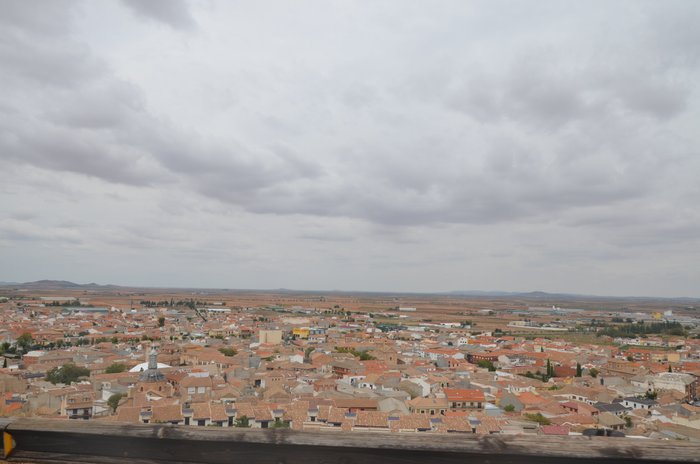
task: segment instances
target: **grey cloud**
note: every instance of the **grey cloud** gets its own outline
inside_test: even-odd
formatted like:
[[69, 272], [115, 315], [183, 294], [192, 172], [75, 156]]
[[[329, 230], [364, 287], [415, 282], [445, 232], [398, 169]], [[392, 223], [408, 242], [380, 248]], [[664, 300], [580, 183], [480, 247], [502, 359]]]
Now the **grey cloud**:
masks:
[[28, 220], [8, 219], [0, 219], [0, 239], [26, 241], [38, 241], [61, 242], [76, 244], [82, 243], [82, 239], [80, 233], [76, 230], [69, 228], [63, 228], [47, 227], [30, 222]]
[[355, 238], [351, 236], [333, 235], [309, 234], [303, 234], [298, 237], [307, 240], [317, 241], [324, 242], [351, 242], [355, 240]]
[[[2, 80], [17, 92], [1, 96], [3, 112], [0, 117], [0, 147], [8, 160], [31, 164], [45, 169], [77, 172], [112, 182], [136, 185], [149, 185], [167, 181], [168, 171], [189, 177], [194, 190], [252, 191], [294, 175], [313, 175], [315, 168], [281, 145], [273, 146], [260, 156], [230, 142], [214, 144], [189, 131], [184, 131], [147, 113], [140, 89], [115, 77], [109, 68], [83, 45], [74, 41], [67, 35], [45, 39], [30, 25], [19, 34], [10, 33], [12, 41], [4, 41], [0, 51], [0, 57], [8, 66]], [[45, 85], [38, 93], [24, 81], [27, 76]], [[36, 102], [30, 106], [20, 95]], [[174, 3], [164, 11], [178, 6]], [[21, 30], [20, 23], [13, 28]], [[38, 114], [31, 114], [38, 107]]]
[[114, 79], [103, 79], [90, 86], [86, 86], [69, 93], [58, 94], [55, 99], [46, 103], [47, 108], [45, 118], [57, 125], [86, 129], [117, 129], [122, 128], [132, 120], [141, 120], [140, 115], [144, 113], [144, 105], [142, 97], [138, 90], [128, 83]]
[[145, 1], [139, 0], [122, 0], [122, 3], [139, 16], [162, 23], [177, 29], [192, 29], [196, 27], [196, 23], [190, 12], [187, 2], [184, 0], [149, 0]]
[[607, 70], [592, 68], [588, 75], [575, 75], [559, 74], [547, 69], [543, 62], [539, 66], [515, 67], [507, 76], [467, 77], [458, 84], [453, 85], [453, 90], [446, 96], [446, 105], [489, 125], [511, 120], [526, 126], [555, 130], [561, 130], [568, 125], [599, 118], [621, 117], [616, 112], [623, 111], [635, 115], [652, 116], [663, 120], [677, 116], [685, 111], [690, 92], [689, 84], [681, 80], [672, 83], [673, 71], [654, 73], [644, 69], [638, 69], [634, 72], [615, 69]]
[[53, 0], [39, 4], [29, 1], [7, 2], [3, 3], [0, 18], [0, 27], [19, 32], [26, 30], [44, 35], [63, 35], [70, 30], [71, 18], [76, 0]]
[[[579, 263], [642, 261], [660, 250], [697, 249], [695, 211], [699, 192], [693, 173], [700, 171], [696, 127], [698, 104], [697, 6], [674, 1], [669, 13], [651, 3], [640, 3], [635, 18], [627, 19], [627, 5], [565, 7], [554, 1], [505, 11], [484, 3], [446, 2], [438, 9], [389, 2], [367, 8], [348, 4], [341, 13], [307, 4], [275, 10], [253, 3], [124, 2], [117, 12], [149, 21], [105, 21], [100, 2], [51, 6], [46, 16], [15, 5], [39, 3], [15, 2], [0, 20], [0, 86], [0, 165], [13, 181], [0, 186], [2, 197], [37, 212], [2, 224], [3, 243], [53, 241], [80, 227], [94, 251], [138, 248], [138, 254], [164, 256], [177, 249], [200, 264], [203, 255], [218, 264], [212, 275], [227, 275], [227, 265], [241, 253], [256, 264], [259, 275], [291, 276], [310, 248], [329, 250], [328, 260], [355, 260], [358, 270], [370, 262], [387, 273], [410, 262], [417, 268], [398, 272], [390, 278], [408, 287], [421, 282], [421, 264], [443, 266], [458, 274], [488, 267], [488, 256], [513, 256], [513, 276], [533, 263], [543, 268], [568, 260]], [[65, 199], [46, 223], [46, 234], [30, 222], [46, 215], [38, 201], [52, 201]], [[89, 199], [110, 205], [103, 230], [90, 222], [104, 213], [100, 203], [88, 214], [74, 206]], [[338, 268], [317, 257], [328, 283]], [[147, 234], [121, 226], [131, 220], [152, 228]], [[62, 214], [84, 217], [73, 230]], [[498, 282], [502, 262], [488, 270]], [[237, 251], [217, 258], [216, 248]], [[676, 263], [687, 263], [686, 254], [676, 253]], [[178, 33], [198, 26], [202, 34]]]
[[[504, 72], [470, 72], [465, 76], [457, 75], [448, 93], [448, 104], [478, 119], [445, 140], [438, 127], [413, 128], [411, 117], [379, 133], [371, 129], [362, 141], [336, 127], [332, 128], [353, 147], [346, 155], [338, 144], [309, 162], [309, 154], [295, 144], [279, 142], [251, 145], [229, 137], [218, 139], [178, 127], [149, 114], [138, 88], [116, 78], [108, 67], [69, 38], [49, 44], [24, 38], [3, 52], [9, 56], [40, 56], [15, 65], [15, 75], [25, 75], [31, 63], [33, 75], [47, 77], [55, 62], [64, 62], [57, 81], [82, 83], [63, 90], [49, 90], [42, 97], [43, 114], [4, 118], [0, 129], [11, 135], [0, 140], [10, 159], [47, 168], [72, 171], [119, 183], [138, 185], [161, 185], [174, 176], [194, 191], [256, 213], [344, 216], [385, 224], [466, 223], [492, 223], [555, 215], [564, 210], [619, 202], [647, 194], [655, 186], [651, 175], [659, 173], [659, 156], [650, 155], [651, 162], [632, 154], [634, 147], [614, 136], [611, 147], [601, 141], [624, 129], [608, 103], [615, 97], [634, 113], [651, 113], [666, 119], [685, 111], [686, 86], [673, 84], [663, 71], [631, 81], [628, 76], [593, 66], [588, 76], [562, 53], [543, 57], [528, 53], [517, 55]], [[398, 102], [375, 98], [378, 86], [352, 81], [327, 91], [342, 104], [354, 107], [376, 126], [383, 125], [384, 106]], [[133, 9], [172, 20], [188, 12], [185, 3], [125, 2]], [[273, 135], [283, 117], [264, 116], [262, 122]], [[532, 131], [556, 132], [552, 142], [533, 141]], [[514, 121], [513, 137], [503, 135], [504, 119]], [[436, 69], [417, 76], [420, 81], [431, 75], [440, 76], [449, 71]], [[282, 130], [287, 137], [299, 138], [299, 131]], [[497, 128], [480, 134], [483, 123]], [[601, 144], [589, 145], [592, 133]], [[330, 106], [321, 104], [322, 111], [334, 111]]]
[[8, 159], [21, 163], [27, 163], [46, 169], [80, 173], [114, 182], [136, 185], [148, 185], [158, 174], [148, 170], [148, 161], [144, 165], [139, 154], [119, 149], [107, 143], [98, 133], [77, 133], [69, 129], [38, 123], [24, 119], [15, 119], [8, 121], [0, 119], [0, 129], [13, 133], [11, 137], [0, 138], [0, 148]]
[[104, 65], [90, 54], [89, 50], [85, 45], [75, 42], [65, 41], [66, 36], [59, 40], [55, 37], [46, 38], [40, 35], [40, 31], [18, 34], [6, 29], [0, 29], [0, 56], [2, 60], [4, 73], [0, 78], [6, 85], [23, 85], [25, 80], [29, 79], [40, 85], [67, 87], [71, 87], [84, 80], [95, 78], [105, 71]]
[[618, 93], [620, 100], [623, 101], [626, 107], [633, 111], [638, 111], [644, 113], [663, 119], [671, 118], [682, 113], [686, 108], [689, 95], [689, 91], [684, 83], [654, 82], [640, 80], [627, 82], [625, 86], [620, 86]]

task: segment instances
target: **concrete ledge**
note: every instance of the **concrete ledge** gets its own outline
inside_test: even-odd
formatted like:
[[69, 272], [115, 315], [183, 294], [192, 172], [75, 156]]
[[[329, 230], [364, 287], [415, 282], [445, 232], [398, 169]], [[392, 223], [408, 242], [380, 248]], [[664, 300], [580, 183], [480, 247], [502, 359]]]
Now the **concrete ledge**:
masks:
[[127, 424], [112, 422], [56, 420], [21, 418], [0, 423], [15, 439], [17, 447], [10, 459], [34, 462], [135, 462], [149, 463], [162, 462], [197, 462], [220, 463], [240, 462], [260, 463], [264, 462], [309, 464], [316, 462], [369, 463], [420, 462], [425, 464], [437, 462], [543, 463], [590, 462], [598, 463], [655, 461], [660, 462], [700, 462], [700, 444], [688, 442], [605, 437], [556, 437], [521, 435], [496, 435], [484, 436], [468, 434], [435, 435], [430, 433], [302, 432], [283, 429], [249, 429], [180, 426], [156, 424]]

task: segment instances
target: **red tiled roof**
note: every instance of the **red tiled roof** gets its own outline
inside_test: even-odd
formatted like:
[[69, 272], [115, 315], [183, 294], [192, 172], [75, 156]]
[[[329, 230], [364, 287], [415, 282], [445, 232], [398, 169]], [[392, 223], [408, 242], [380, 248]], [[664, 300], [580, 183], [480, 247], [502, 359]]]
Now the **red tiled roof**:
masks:
[[569, 435], [569, 427], [567, 426], [549, 425], [545, 425], [540, 428], [541, 432], [545, 435]]
[[445, 388], [444, 392], [447, 397], [448, 401], [455, 402], [453, 401], [462, 402], [481, 402], [485, 401], [485, 396], [483, 391], [474, 389], [463, 389]]

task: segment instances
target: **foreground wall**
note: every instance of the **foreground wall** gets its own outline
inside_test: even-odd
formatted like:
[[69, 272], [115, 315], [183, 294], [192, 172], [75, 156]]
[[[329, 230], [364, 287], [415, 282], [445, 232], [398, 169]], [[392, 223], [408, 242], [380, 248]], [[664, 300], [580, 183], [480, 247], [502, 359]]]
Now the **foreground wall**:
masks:
[[456, 434], [452, 435], [324, 432], [303, 432], [276, 429], [266, 430], [177, 427], [170, 425], [141, 425], [87, 421], [25, 419], [7, 420], [0, 419], [0, 426], [16, 445], [7, 460], [11, 462], [132, 462], [137, 463], [180, 462], [225, 463], [344, 463], [383, 464], [400, 463], [523, 463], [544, 464], [548, 463], [679, 462], [700, 462], [700, 444], [687, 442], [603, 437], [551, 437], [516, 435], [501, 435], [481, 436]]

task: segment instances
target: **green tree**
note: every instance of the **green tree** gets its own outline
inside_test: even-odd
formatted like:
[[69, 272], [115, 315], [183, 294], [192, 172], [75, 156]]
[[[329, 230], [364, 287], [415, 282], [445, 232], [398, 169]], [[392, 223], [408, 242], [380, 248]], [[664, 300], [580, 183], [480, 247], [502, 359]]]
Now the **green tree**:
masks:
[[3, 342], [0, 346], [0, 354], [4, 354], [5, 352], [9, 352], [11, 345], [9, 342]]
[[105, 372], [108, 374], [119, 373], [126, 371], [127, 367], [125, 364], [118, 363], [114, 363], [112, 364], [106, 368]]
[[3, 358], [3, 368], [7, 368], [7, 358]]
[[537, 414], [525, 414], [524, 417], [528, 420], [535, 422], [536, 422], [540, 425], [551, 425], [551, 421], [540, 413], [535, 413]]
[[502, 409], [507, 412], [513, 412], [515, 410], [515, 406], [512, 404], [508, 404]]
[[582, 377], [582, 369], [581, 364], [577, 362], [576, 367], [576, 377]]
[[596, 378], [597, 377], [599, 373], [598, 369], [594, 368], [590, 368], [592, 369], [589, 369], [589, 375], [594, 378]]
[[249, 419], [244, 415], [239, 418], [237, 418], [234, 424], [235, 427], [244, 428], [250, 427]]
[[289, 428], [290, 425], [289, 422], [283, 421], [279, 419], [281, 418], [275, 418], [275, 420], [273, 424], [272, 423], [272, 428]]
[[75, 364], [69, 363], [49, 370], [45, 379], [54, 384], [60, 383], [69, 384], [76, 381], [81, 377], [90, 375], [89, 369], [76, 366]]
[[164, 327], [165, 323], [165, 317], [162, 317], [162, 316], [158, 318], [158, 323], [159, 327]]
[[236, 355], [238, 351], [233, 348], [229, 347], [221, 347], [223, 348], [219, 348], [219, 352], [220, 352], [226, 356], [231, 357]]
[[655, 391], [647, 391], [644, 396], [646, 399], [655, 400], [657, 399], [658, 395], [659, 394]]
[[18, 337], [16, 341], [18, 347], [19, 346], [25, 352], [27, 352], [33, 343], [34, 341], [32, 335], [28, 332], [24, 332]]
[[304, 353], [304, 361], [306, 362], [310, 362], [311, 360], [310, 356], [312, 352], [313, 352], [315, 348], [313, 347], [307, 347]]
[[496, 371], [496, 367], [494, 365], [492, 361], [486, 360], [479, 360], [477, 364], [478, 367], [487, 369], [491, 372], [492, 372]]
[[669, 364], [668, 368], [668, 372], [671, 373], [673, 372], [672, 366]]
[[107, 403], [108, 405], [112, 410], [115, 413], [119, 405], [120, 400], [126, 396], [128, 396], [126, 394], [122, 393], [114, 393], [108, 398]]
[[373, 360], [377, 359], [374, 356], [367, 352], [362, 352], [361, 354], [360, 352], [359, 359], [362, 361]]

